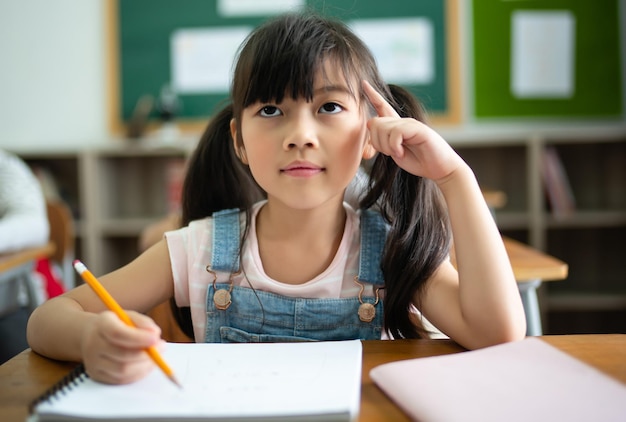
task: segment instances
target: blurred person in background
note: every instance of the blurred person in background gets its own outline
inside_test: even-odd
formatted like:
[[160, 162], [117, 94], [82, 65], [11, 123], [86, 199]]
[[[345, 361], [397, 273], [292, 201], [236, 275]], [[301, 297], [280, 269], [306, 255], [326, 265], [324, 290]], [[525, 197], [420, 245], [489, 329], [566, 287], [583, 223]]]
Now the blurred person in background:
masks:
[[[33, 247], [45, 245], [49, 240], [49, 224], [47, 216], [45, 199], [39, 182], [29, 167], [18, 157], [0, 149], [0, 255], [6, 254]], [[27, 348], [26, 333], [26, 324], [33, 307], [45, 300], [43, 289], [35, 287], [38, 284], [34, 266], [32, 271], [16, 272], [16, 274], [0, 279], [0, 364]]]

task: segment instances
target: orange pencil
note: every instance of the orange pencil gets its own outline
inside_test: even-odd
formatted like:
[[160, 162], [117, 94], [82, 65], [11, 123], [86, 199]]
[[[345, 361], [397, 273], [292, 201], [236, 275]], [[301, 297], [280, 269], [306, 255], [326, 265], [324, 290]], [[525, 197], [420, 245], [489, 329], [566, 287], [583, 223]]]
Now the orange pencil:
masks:
[[[114, 312], [121, 320], [129, 326], [135, 327], [135, 325], [127, 314], [90, 271], [86, 267], [81, 261], [75, 260], [73, 264], [75, 269], [82, 278], [94, 291], [110, 310]], [[182, 388], [181, 384], [177, 380], [172, 370], [163, 359], [154, 345], [146, 349], [146, 351], [151, 358], [173, 383]]]

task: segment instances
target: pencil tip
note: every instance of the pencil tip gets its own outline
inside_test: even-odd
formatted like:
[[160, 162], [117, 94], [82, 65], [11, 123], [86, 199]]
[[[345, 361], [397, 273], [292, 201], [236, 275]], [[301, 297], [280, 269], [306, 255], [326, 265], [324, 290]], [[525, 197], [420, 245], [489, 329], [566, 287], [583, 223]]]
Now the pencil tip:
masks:
[[182, 390], [183, 388], [182, 384], [177, 380], [175, 376], [171, 375], [170, 378], [172, 382]]

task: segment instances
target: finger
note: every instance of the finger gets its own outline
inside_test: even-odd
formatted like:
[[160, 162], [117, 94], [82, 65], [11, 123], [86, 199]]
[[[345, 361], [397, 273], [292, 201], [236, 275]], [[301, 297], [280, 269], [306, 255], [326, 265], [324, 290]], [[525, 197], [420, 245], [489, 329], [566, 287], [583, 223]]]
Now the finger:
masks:
[[377, 113], [379, 117], [400, 117], [393, 107], [391, 106], [379, 92], [375, 90], [369, 82], [365, 80], [363, 80], [362, 84], [364, 92]]
[[160, 337], [161, 332], [161, 328], [155, 323], [153, 319], [146, 315], [133, 311], [128, 311], [128, 315], [136, 326], [138, 328], [154, 332]]
[[117, 362], [113, 360], [103, 360], [93, 367], [89, 368], [88, 372], [91, 377], [101, 382], [113, 384], [124, 384], [136, 381], [142, 378], [155, 368], [155, 363], [144, 354], [144, 358], [130, 362], [126, 361]]
[[[143, 316], [139, 317], [138, 314], [133, 314], [131, 318], [135, 324], [142, 324], [135, 327], [128, 326], [118, 318], [114, 313], [106, 311], [104, 314], [102, 322], [103, 326], [102, 331], [104, 336], [114, 345], [118, 347], [128, 348], [132, 349], [137, 348], [145, 348], [156, 344], [160, 338], [160, 329], [153, 323], [146, 322], [145, 318], [150, 318]], [[144, 327], [150, 327], [149, 329]]]
[[397, 127], [402, 123], [401, 119], [390, 117], [381, 117], [370, 120], [369, 128], [371, 141], [376, 150], [386, 155], [396, 157], [401, 157], [403, 154], [403, 140], [402, 131]]

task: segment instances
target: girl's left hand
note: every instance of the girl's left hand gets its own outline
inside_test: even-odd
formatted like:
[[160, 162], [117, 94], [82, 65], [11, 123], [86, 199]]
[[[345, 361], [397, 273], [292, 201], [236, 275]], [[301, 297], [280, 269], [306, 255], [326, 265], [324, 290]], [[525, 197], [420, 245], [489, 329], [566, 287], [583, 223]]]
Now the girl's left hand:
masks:
[[392, 157], [399, 167], [414, 175], [440, 181], [450, 175], [463, 163], [461, 159], [441, 136], [425, 124], [413, 118], [401, 118], [394, 109], [367, 81], [363, 81], [363, 88], [365, 93], [379, 116], [370, 119], [367, 124], [372, 145], [379, 152]]

